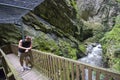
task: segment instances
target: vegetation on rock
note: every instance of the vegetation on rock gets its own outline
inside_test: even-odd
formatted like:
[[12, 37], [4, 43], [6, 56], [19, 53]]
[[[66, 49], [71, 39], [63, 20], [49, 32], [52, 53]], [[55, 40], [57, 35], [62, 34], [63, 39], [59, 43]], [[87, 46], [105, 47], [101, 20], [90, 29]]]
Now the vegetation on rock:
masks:
[[120, 36], [119, 38], [120, 30], [120, 23], [119, 25], [120, 21], [120, 16], [117, 16], [115, 25], [111, 31], [106, 33], [105, 36], [101, 39], [101, 43], [102, 43], [105, 55], [106, 60], [108, 57], [109, 59], [108, 64], [109, 62], [109, 67], [111, 67], [112, 68], [120, 71], [120, 54], [119, 56], [120, 52]]
[[14, 44], [19, 42], [17, 41], [21, 38], [20, 34], [21, 36], [20, 31], [20, 29], [15, 26], [16, 25], [8, 24], [0, 24], [0, 46], [7, 44], [13, 43], [14, 43]]
[[34, 45], [36, 49], [47, 52], [50, 52], [57, 55], [67, 57], [72, 59], [76, 59], [76, 49], [71, 46], [73, 45], [71, 45], [69, 40], [67, 41], [66, 42], [67, 39], [62, 40], [61, 38], [60, 40], [60, 38], [56, 40], [56, 41], [49, 36], [48, 35], [44, 35], [46, 34], [41, 32], [41, 35], [40, 36], [36, 36], [33, 42]]

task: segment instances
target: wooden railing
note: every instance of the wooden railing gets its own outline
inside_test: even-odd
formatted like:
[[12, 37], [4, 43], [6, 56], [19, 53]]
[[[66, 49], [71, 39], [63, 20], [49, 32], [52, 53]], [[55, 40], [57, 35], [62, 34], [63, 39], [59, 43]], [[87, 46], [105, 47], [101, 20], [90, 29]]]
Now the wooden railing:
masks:
[[[6, 77], [6, 80], [22, 80], [22, 78], [21, 77], [19, 77], [18, 73], [8, 59], [6, 55], [8, 52], [11, 52], [10, 46], [4, 46], [4, 47], [2, 47], [2, 49], [0, 49], [0, 54], [2, 58], [2, 66]], [[2, 51], [4, 50], [5, 52]], [[2, 49], [4, 49], [2, 50]], [[5, 52], [6, 52], [6, 53]]]
[[[34, 67], [35, 67], [40, 71], [50, 78], [52, 80], [120, 80], [120, 73], [114, 72], [107, 69], [102, 68], [93, 66], [77, 61], [62, 57], [54, 55], [50, 53], [47, 53], [36, 50], [32, 50], [32, 52], [34, 63]], [[15, 45], [11, 45], [11, 49], [13, 53], [17, 54], [17, 47]]]

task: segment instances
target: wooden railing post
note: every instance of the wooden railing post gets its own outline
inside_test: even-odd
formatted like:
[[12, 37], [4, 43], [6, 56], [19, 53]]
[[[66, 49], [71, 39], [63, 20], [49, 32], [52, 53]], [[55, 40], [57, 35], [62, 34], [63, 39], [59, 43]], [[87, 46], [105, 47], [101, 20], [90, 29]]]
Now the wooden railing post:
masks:
[[96, 80], [100, 80], [100, 73], [97, 69], [96, 74]]
[[79, 64], [76, 64], [76, 80], [80, 80], [80, 75]]
[[81, 74], [82, 80], [85, 80], [85, 67], [86, 66], [82, 65], [81, 64], [80, 69], [82, 72]]
[[75, 63], [71, 62], [71, 76], [72, 78], [70, 79], [74, 80], [75, 79], [74, 74], [74, 64]]
[[4, 72], [5, 72], [5, 76], [7, 77], [8, 72], [9, 74], [8, 67], [4, 58], [3, 56], [2, 58], [2, 64]]
[[88, 79], [91, 80], [92, 80], [92, 70], [89, 66], [88, 71]]

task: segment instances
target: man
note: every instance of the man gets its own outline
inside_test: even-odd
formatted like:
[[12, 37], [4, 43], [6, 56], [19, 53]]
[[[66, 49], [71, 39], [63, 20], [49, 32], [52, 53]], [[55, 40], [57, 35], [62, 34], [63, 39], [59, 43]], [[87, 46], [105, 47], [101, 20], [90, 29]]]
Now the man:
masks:
[[[19, 42], [18, 49], [18, 53], [20, 57], [20, 64], [22, 67], [22, 71], [26, 70], [27, 69], [28, 70], [32, 68], [28, 67], [28, 62], [30, 62], [31, 56], [30, 55], [32, 54], [30, 54], [32, 47], [31, 37], [30, 36], [26, 36], [25, 39], [26, 40], [20, 40]], [[25, 60], [26, 65], [23, 65], [23, 63]]]

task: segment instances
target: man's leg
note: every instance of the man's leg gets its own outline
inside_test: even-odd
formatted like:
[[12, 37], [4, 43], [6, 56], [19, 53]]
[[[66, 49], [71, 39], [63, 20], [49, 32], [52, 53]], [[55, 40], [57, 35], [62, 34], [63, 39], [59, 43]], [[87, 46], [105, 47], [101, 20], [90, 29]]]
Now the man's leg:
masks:
[[26, 66], [24, 67], [28, 70], [32, 69], [28, 66], [28, 65], [30, 58], [28, 54], [29, 53], [25, 53], [25, 60]]
[[33, 66], [33, 58], [32, 51], [30, 49], [28, 56], [29, 54], [29, 63], [31, 66], [32, 68]]
[[21, 52], [18, 51], [18, 57], [20, 57], [21, 53]]
[[25, 69], [23, 64], [25, 55], [24, 54], [26, 53], [21, 53], [20, 58], [20, 64], [22, 67], [22, 71], [26, 70]]

